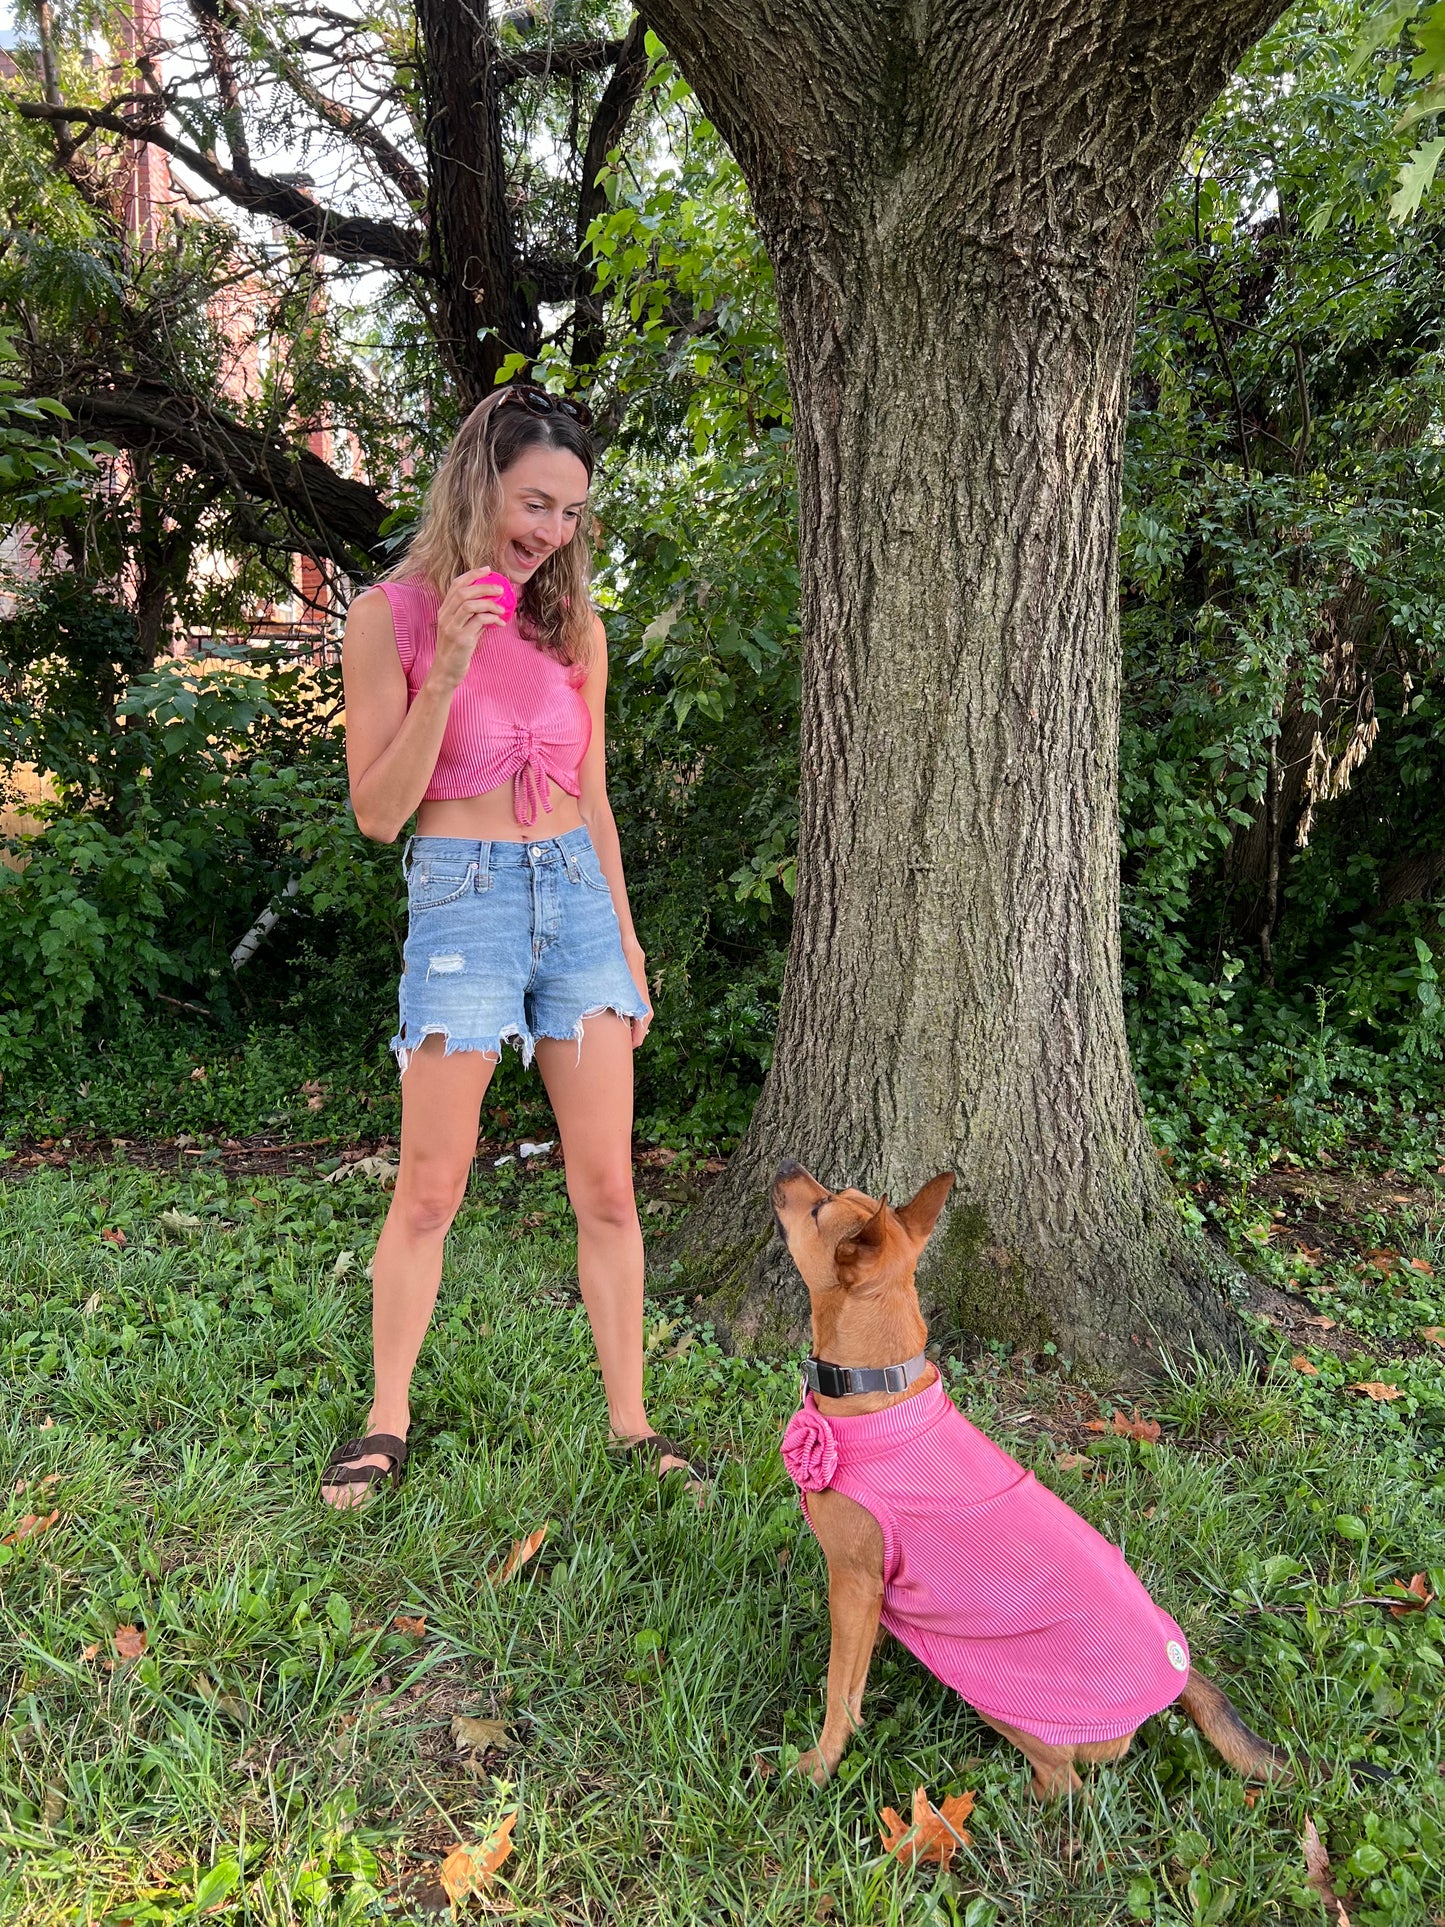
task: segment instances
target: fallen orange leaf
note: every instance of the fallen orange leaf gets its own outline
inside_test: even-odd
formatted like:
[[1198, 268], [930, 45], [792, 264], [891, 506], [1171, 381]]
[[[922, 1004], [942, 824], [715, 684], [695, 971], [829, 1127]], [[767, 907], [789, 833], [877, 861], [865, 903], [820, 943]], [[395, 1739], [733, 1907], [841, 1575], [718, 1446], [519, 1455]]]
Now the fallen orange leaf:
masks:
[[1403, 1617], [1413, 1612], [1423, 1610], [1434, 1602], [1434, 1595], [1430, 1592], [1425, 1574], [1417, 1572], [1404, 1590], [1416, 1596], [1413, 1600], [1390, 1604], [1389, 1610], [1392, 1616]]
[[1302, 1840], [1306, 1869], [1306, 1883], [1316, 1894], [1336, 1927], [1350, 1927], [1349, 1916], [1333, 1890], [1328, 1857], [1313, 1818], [1306, 1816]]
[[510, 1552], [500, 1568], [491, 1575], [494, 1586], [500, 1586], [510, 1580], [520, 1568], [533, 1558], [545, 1540], [548, 1528], [545, 1524], [535, 1530], [524, 1539], [514, 1541]]
[[458, 1845], [442, 1862], [439, 1869], [440, 1883], [452, 1904], [482, 1892], [490, 1885], [492, 1876], [512, 1852], [512, 1834], [518, 1815], [514, 1809], [500, 1823], [486, 1841], [469, 1845]]
[[1143, 1419], [1136, 1405], [1133, 1409], [1131, 1418], [1127, 1419], [1116, 1409], [1112, 1415], [1112, 1426], [1115, 1433], [1136, 1440], [1159, 1441], [1162, 1430], [1160, 1422]]
[[1244, 1802], [1247, 1809], [1252, 1809], [1256, 1803], [1259, 1796], [1258, 1789], [1248, 1789], [1244, 1794]]
[[1427, 1276], [1434, 1276], [1434, 1266], [1429, 1262], [1420, 1258], [1413, 1258], [1409, 1260], [1410, 1268]]
[[90, 1661], [96, 1658], [100, 1650], [99, 1642], [88, 1643], [83, 1647], [81, 1656], [83, 1660]]
[[1438, 1346], [1445, 1346], [1445, 1326], [1425, 1326], [1419, 1329], [1418, 1335], [1427, 1341]]
[[1364, 1381], [1351, 1384], [1348, 1388], [1361, 1392], [1376, 1402], [1386, 1402], [1405, 1396], [1399, 1387], [1379, 1381]]
[[122, 1659], [136, 1659], [143, 1655], [147, 1648], [147, 1635], [144, 1629], [139, 1629], [130, 1625], [122, 1625], [117, 1628], [112, 1638], [116, 1653]]
[[1056, 1468], [1063, 1470], [1091, 1468], [1094, 1462], [1086, 1455], [1075, 1453], [1067, 1453], [1059, 1456], [1055, 1461]]
[[1107, 1432], [1108, 1426], [1105, 1420], [1096, 1418], [1085, 1422], [1083, 1428], [1091, 1432], [1102, 1433]]
[[395, 1630], [419, 1641], [425, 1638], [426, 1621], [424, 1616], [416, 1617], [409, 1617], [397, 1615], [392, 1622]]
[[124, 1248], [127, 1244], [126, 1234], [118, 1228], [104, 1228], [100, 1234], [102, 1239], [120, 1248]]
[[1298, 1372], [1312, 1376], [1319, 1376], [1319, 1368], [1302, 1355], [1295, 1355], [1290, 1362], [1292, 1367]]
[[884, 1827], [881, 1836], [885, 1851], [909, 1867], [928, 1860], [937, 1861], [943, 1871], [947, 1871], [957, 1845], [970, 1843], [971, 1837], [962, 1826], [974, 1807], [975, 1796], [969, 1792], [945, 1798], [940, 1808], [933, 1809], [923, 1786], [915, 1790], [911, 1825], [907, 1825], [893, 1808], [884, 1808], [879, 1815]]
[[1309, 1326], [1327, 1330], [1336, 1328], [1338, 1321], [1328, 1316], [1309, 1316], [1303, 1322]]
[[0, 1544], [16, 1544], [55, 1525], [61, 1516], [57, 1509], [45, 1515], [30, 1514], [23, 1517], [18, 1521], [14, 1531], [0, 1539]]

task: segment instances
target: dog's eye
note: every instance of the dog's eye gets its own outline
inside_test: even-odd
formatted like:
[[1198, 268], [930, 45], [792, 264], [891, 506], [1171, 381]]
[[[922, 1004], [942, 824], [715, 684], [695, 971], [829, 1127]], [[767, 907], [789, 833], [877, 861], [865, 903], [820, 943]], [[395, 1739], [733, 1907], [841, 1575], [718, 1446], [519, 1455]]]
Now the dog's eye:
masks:
[[811, 1215], [815, 1222], [816, 1222], [824, 1200], [817, 1200], [811, 1210]]

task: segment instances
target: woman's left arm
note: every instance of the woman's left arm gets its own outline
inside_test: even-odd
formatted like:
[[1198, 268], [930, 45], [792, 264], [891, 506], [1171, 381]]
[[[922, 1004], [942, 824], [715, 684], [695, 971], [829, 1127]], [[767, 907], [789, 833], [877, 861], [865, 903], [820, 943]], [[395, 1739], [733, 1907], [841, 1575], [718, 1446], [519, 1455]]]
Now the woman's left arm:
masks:
[[623, 952], [631, 975], [647, 1009], [644, 1017], [631, 1020], [634, 1049], [642, 1043], [653, 1016], [645, 968], [645, 956], [637, 939], [628, 900], [618, 834], [606, 787], [605, 732], [605, 706], [607, 675], [607, 642], [600, 618], [595, 618], [594, 661], [581, 691], [591, 718], [591, 739], [579, 771], [579, 809], [609, 887], [620, 927]]

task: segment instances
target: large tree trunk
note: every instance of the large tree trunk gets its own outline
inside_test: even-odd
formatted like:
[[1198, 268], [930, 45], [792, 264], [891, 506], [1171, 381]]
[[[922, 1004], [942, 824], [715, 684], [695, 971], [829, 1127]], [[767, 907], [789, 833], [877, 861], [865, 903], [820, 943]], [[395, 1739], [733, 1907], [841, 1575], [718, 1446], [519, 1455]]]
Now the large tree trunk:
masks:
[[1187, 132], [1281, 0], [1231, 0], [1205, 8], [1125, 0], [879, 7], [808, 0], [783, 14], [654, 0], [646, 10], [742, 161], [775, 269], [794, 399], [800, 496], [804, 681], [798, 899], [773, 1067], [746, 1139], [691, 1232], [732, 1329], [753, 1342], [793, 1340], [806, 1330], [806, 1298], [768, 1230], [764, 1184], [780, 1156], [798, 1157], [826, 1183], [905, 1195], [943, 1169], [960, 1180], [922, 1274], [926, 1309], [953, 1329], [1042, 1345], [1089, 1366], [1147, 1365], [1160, 1342], [1225, 1348], [1235, 1329], [1213, 1262], [1185, 1236], [1150, 1144], [1125, 1045], [1118, 936], [1117, 740], [1120, 662], [1114, 565], [1126, 395], [1138, 272], [1159, 198]]
[[508, 184], [498, 93], [497, 49], [488, 9], [459, 5], [456, 0], [416, 0], [428, 113], [431, 267], [437, 278], [435, 339], [467, 409], [486, 397], [510, 353], [536, 354], [541, 344], [541, 316], [535, 296], [518, 275], [515, 223], [507, 200]]

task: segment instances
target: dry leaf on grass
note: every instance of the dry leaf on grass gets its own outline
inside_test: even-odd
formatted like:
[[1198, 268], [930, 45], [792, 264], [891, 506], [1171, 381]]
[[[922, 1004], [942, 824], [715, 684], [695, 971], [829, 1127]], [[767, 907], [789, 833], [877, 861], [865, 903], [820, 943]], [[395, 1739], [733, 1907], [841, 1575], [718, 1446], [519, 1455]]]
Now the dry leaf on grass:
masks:
[[156, 1221], [168, 1231], [180, 1235], [204, 1229], [204, 1220], [197, 1215], [176, 1209], [168, 1209], [159, 1213]]
[[1420, 1258], [1413, 1258], [1408, 1261], [1410, 1268], [1424, 1275], [1434, 1277], [1434, 1266], [1427, 1260]]
[[117, 1628], [113, 1636], [113, 1644], [117, 1656], [123, 1659], [137, 1659], [143, 1655], [147, 1649], [147, 1635], [145, 1629], [139, 1629], [131, 1625], [122, 1625]]
[[1289, 1360], [1292, 1368], [1296, 1371], [1306, 1375], [1315, 1376], [1320, 1376], [1319, 1368], [1302, 1355], [1296, 1355]]
[[1099, 1419], [1087, 1421], [1084, 1429], [1100, 1433], [1111, 1431], [1115, 1434], [1137, 1440], [1158, 1441], [1161, 1436], [1162, 1428], [1159, 1422], [1142, 1418], [1136, 1405], [1128, 1419], [1117, 1409], [1113, 1410], [1109, 1423]]
[[1338, 1321], [1326, 1316], [1310, 1316], [1303, 1321], [1307, 1325], [1325, 1330], [1335, 1329]]
[[342, 1165], [326, 1175], [325, 1181], [331, 1183], [342, 1181], [350, 1177], [374, 1178], [387, 1188], [395, 1183], [399, 1173], [399, 1165], [375, 1154]]
[[1445, 1346], [1445, 1326], [1428, 1326], [1419, 1328], [1418, 1336], [1430, 1343], [1440, 1346]]
[[235, 1695], [221, 1691], [207, 1675], [202, 1673], [195, 1676], [194, 1683], [198, 1694], [223, 1715], [239, 1725], [245, 1726], [249, 1723], [250, 1709], [246, 1702]]
[[933, 1809], [923, 1786], [915, 1790], [911, 1825], [906, 1824], [893, 1808], [883, 1808], [880, 1815], [883, 1826], [881, 1838], [885, 1851], [909, 1867], [928, 1860], [935, 1861], [947, 1872], [957, 1845], [970, 1843], [971, 1837], [962, 1826], [973, 1809], [975, 1797], [970, 1791], [945, 1798], [940, 1808]]
[[1313, 1818], [1306, 1816], [1302, 1839], [1306, 1870], [1306, 1883], [1317, 1895], [1329, 1916], [1333, 1927], [1350, 1927], [1349, 1915], [1333, 1890], [1327, 1854]]
[[454, 1904], [481, 1893], [489, 1886], [493, 1875], [512, 1851], [512, 1834], [518, 1815], [514, 1809], [501, 1822], [487, 1840], [469, 1845], [458, 1845], [442, 1862], [439, 1869], [440, 1883], [449, 1900]]
[[1390, 1615], [1400, 1618], [1424, 1609], [1434, 1602], [1434, 1594], [1430, 1591], [1425, 1573], [1416, 1573], [1404, 1590], [1415, 1597], [1410, 1600], [1402, 1600], [1389, 1606]]
[[1399, 1258], [1399, 1253], [1392, 1249], [1378, 1248], [1365, 1253], [1365, 1263], [1385, 1273], [1393, 1270]]
[[545, 1524], [535, 1530], [524, 1539], [514, 1541], [510, 1552], [503, 1563], [489, 1575], [494, 1586], [500, 1586], [508, 1582], [520, 1568], [533, 1558], [545, 1541], [548, 1528]]
[[125, 1233], [117, 1228], [103, 1228], [100, 1235], [103, 1240], [119, 1248], [124, 1248], [128, 1242]]
[[1351, 1384], [1348, 1388], [1362, 1393], [1372, 1400], [1378, 1402], [1387, 1402], [1404, 1396], [1402, 1390], [1396, 1386], [1379, 1381], [1364, 1381]]
[[495, 1750], [509, 1750], [515, 1743], [510, 1729], [504, 1722], [460, 1715], [452, 1719], [450, 1729], [452, 1740], [457, 1747], [480, 1751]]
[[424, 1616], [412, 1617], [398, 1615], [393, 1618], [393, 1626], [396, 1631], [419, 1641], [425, 1639], [426, 1629], [426, 1620]]
[[0, 1539], [0, 1544], [16, 1544], [55, 1525], [61, 1516], [57, 1508], [44, 1515], [30, 1514], [23, 1517], [18, 1521], [13, 1531]]
[[1055, 1461], [1056, 1469], [1067, 1470], [1075, 1469], [1083, 1471], [1092, 1470], [1094, 1462], [1086, 1455], [1075, 1453], [1066, 1453], [1057, 1457]]

